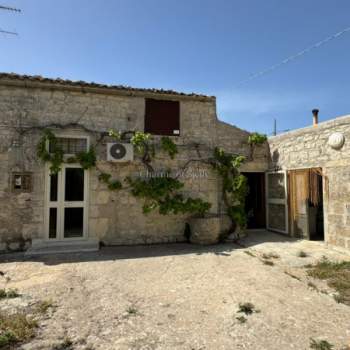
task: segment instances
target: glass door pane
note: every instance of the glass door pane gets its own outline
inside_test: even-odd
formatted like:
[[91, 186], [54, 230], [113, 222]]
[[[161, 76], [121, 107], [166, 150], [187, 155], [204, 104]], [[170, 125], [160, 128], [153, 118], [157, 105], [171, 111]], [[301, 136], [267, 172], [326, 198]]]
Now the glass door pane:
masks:
[[65, 201], [71, 202], [72, 201], [84, 201], [84, 169], [80, 168], [66, 168], [65, 171]]
[[58, 199], [58, 174], [51, 174], [50, 177], [50, 201], [52, 202], [56, 202]]
[[49, 237], [50, 239], [54, 239], [57, 238], [57, 208], [50, 208], [49, 211]]
[[267, 193], [267, 228], [271, 230], [283, 233], [288, 233], [288, 216], [287, 193], [287, 183], [286, 181], [287, 177], [285, 172], [282, 171], [278, 172], [272, 172], [266, 173]]
[[64, 168], [64, 192], [63, 213], [64, 217], [63, 222], [63, 238], [69, 238], [82, 237], [84, 234], [84, 201], [85, 193], [85, 170], [79, 167], [72, 167], [68, 166]]
[[83, 236], [84, 208], [65, 208], [64, 213], [64, 238], [68, 238], [81, 237]]

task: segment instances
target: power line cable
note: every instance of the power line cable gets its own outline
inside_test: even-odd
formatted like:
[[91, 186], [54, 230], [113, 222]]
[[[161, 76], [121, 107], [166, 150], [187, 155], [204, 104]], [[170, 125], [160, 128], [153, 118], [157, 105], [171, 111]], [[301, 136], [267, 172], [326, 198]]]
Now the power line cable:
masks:
[[295, 54], [288, 57], [282, 61], [267, 68], [261, 71], [248, 76], [248, 78], [241, 81], [234, 86], [238, 87], [257, 78], [267, 74], [286, 64], [287, 64], [317, 48], [318, 48], [333, 40], [338, 38], [348, 32], [350, 32], [350, 27], [348, 27], [318, 42]]
[[13, 32], [5, 30], [0, 29], [0, 33], [12, 35], [16, 35], [17, 37], [18, 33], [17, 32]]
[[[0, 10], [3, 10], [17, 12], [21, 12], [21, 9], [0, 5]], [[13, 35], [17, 36], [19, 34], [16, 32], [0, 29], [0, 33], [4, 34]]]
[[6, 6], [0, 5], [0, 9], [3, 10], [5, 10], [17, 12], [21, 12], [21, 11], [20, 9]]

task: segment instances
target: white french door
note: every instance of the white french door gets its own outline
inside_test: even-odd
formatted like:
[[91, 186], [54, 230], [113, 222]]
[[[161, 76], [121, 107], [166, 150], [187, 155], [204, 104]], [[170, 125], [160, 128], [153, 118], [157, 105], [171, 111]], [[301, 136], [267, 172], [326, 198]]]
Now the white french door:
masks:
[[47, 168], [47, 203], [46, 226], [47, 238], [50, 240], [67, 240], [80, 239], [87, 236], [87, 201], [88, 192], [87, 188], [88, 180], [88, 171], [83, 169], [80, 165], [74, 164], [62, 164], [61, 171], [57, 174], [50, 174]]
[[286, 171], [278, 171], [274, 172], [266, 172], [266, 205], [267, 229], [283, 233], [288, 234], [288, 200], [287, 179], [287, 175]]

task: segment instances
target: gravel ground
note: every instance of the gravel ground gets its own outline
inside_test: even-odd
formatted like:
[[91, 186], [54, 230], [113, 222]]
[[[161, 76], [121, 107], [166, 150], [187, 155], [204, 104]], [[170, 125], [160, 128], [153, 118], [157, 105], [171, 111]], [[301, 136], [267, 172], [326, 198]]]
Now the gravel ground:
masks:
[[[179, 244], [139, 247], [118, 247], [104, 248], [99, 253], [69, 254], [38, 257], [30, 259], [18, 254], [0, 256], [0, 270], [6, 274], [0, 277], [0, 288], [17, 288], [23, 297], [0, 301], [0, 310], [25, 307], [41, 301], [50, 301], [55, 306], [49, 308], [46, 315], [40, 317], [37, 337], [20, 348], [28, 350], [53, 350], [67, 338], [73, 341], [73, 346], [60, 349], [92, 350], [141, 349], [238, 349], [265, 350], [310, 349], [310, 338], [325, 339], [335, 345], [335, 349], [342, 349], [350, 344], [350, 307], [336, 303], [330, 290], [320, 281], [313, 281], [319, 289], [310, 288], [303, 265], [314, 262], [324, 255], [331, 259], [350, 260], [350, 256], [344, 252], [331, 249], [320, 243], [290, 240], [278, 235], [257, 231], [241, 242], [244, 246], [229, 244], [206, 247]], [[247, 316], [244, 324], [237, 320], [239, 303], [250, 302], [260, 311]], [[273, 253], [280, 258], [270, 258], [274, 265], [264, 265], [263, 254]], [[305, 259], [297, 256], [301, 249], [309, 254]]]

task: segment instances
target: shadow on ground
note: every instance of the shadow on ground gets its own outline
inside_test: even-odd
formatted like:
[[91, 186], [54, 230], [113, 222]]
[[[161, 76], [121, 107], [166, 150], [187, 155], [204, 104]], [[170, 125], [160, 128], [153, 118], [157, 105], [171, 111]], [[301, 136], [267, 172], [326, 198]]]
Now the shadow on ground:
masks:
[[72, 253], [67, 253], [33, 256], [25, 256], [23, 252], [17, 253], [12, 253], [0, 254], [0, 263], [20, 262], [25, 261], [41, 262], [47, 265], [55, 265], [80, 262], [99, 261], [109, 261], [127, 259], [152, 258], [157, 257], [183, 255], [192, 254], [198, 255], [207, 254], [211, 254], [223, 256], [230, 256], [233, 251], [250, 247], [266, 242], [292, 242], [296, 240], [286, 236], [265, 231], [249, 233], [247, 237], [235, 243], [230, 242], [226, 243], [208, 246], [195, 245], [187, 243], [155, 244], [151, 245], [117, 246], [102, 247], [98, 252]]

